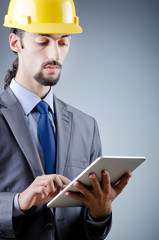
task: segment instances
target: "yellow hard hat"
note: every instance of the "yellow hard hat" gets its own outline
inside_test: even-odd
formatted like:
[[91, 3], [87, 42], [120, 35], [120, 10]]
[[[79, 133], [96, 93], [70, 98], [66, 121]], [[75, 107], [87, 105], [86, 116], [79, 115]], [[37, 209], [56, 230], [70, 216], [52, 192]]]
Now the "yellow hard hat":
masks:
[[79, 25], [79, 19], [76, 15], [76, 12], [73, 0], [11, 0], [8, 9], [8, 13], [5, 17], [4, 25], [5, 27], [22, 29], [31, 32], [37, 33], [56, 34], [62, 34], [81, 33], [82, 29]]

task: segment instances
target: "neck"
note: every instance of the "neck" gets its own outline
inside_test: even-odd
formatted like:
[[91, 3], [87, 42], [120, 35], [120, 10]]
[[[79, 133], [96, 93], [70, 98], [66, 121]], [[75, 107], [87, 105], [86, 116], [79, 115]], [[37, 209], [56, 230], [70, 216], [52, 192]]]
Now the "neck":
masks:
[[49, 86], [44, 86], [37, 82], [35, 79], [28, 76], [23, 71], [23, 74], [20, 74], [20, 72], [18, 69], [15, 79], [15, 81], [22, 86], [28, 90], [32, 92], [38, 96], [42, 99], [43, 98], [47, 95], [50, 90], [51, 87]]

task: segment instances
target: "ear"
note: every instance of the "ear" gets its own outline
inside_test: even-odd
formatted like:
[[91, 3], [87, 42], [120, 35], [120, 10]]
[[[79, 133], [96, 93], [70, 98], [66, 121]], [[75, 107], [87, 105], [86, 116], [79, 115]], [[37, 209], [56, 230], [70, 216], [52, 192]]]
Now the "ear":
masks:
[[11, 50], [17, 53], [20, 52], [21, 48], [20, 41], [20, 39], [16, 34], [12, 33], [9, 35], [9, 41]]

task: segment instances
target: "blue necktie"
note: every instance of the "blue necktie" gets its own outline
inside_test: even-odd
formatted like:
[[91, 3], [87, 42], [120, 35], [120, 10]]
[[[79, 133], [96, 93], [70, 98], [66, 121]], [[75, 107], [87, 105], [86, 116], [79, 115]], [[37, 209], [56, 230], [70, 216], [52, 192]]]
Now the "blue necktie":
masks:
[[46, 173], [48, 174], [52, 174], [55, 173], [55, 167], [56, 149], [55, 138], [53, 130], [51, 126], [50, 120], [48, 114], [49, 105], [43, 101], [42, 101], [37, 104], [36, 108], [40, 115], [38, 123], [38, 134], [40, 142], [42, 149], [43, 156], [45, 164]]

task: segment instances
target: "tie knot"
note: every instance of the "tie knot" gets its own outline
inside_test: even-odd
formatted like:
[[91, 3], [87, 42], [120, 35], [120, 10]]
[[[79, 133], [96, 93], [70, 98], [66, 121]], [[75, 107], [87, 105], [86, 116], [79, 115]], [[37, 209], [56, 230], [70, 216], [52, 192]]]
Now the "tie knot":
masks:
[[37, 111], [41, 114], [48, 114], [48, 108], [49, 108], [48, 104], [43, 101], [40, 101], [37, 105], [36, 107]]

